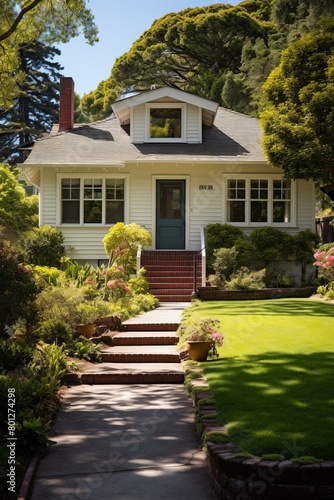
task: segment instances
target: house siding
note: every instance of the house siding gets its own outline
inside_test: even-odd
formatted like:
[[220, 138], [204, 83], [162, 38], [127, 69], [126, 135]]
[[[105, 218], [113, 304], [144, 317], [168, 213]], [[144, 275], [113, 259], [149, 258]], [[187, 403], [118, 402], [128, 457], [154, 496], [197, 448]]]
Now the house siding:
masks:
[[[155, 179], [170, 179], [174, 178], [185, 179], [187, 184], [186, 209], [186, 232], [187, 250], [200, 250], [200, 229], [210, 223], [225, 223], [224, 215], [225, 195], [223, 188], [223, 176], [231, 174], [240, 173], [245, 170], [249, 173], [259, 174], [272, 173], [272, 169], [265, 165], [252, 165], [244, 166], [218, 163], [166, 163], [158, 164], [148, 163], [130, 163], [124, 169], [124, 174], [129, 176], [128, 191], [128, 202], [125, 214], [125, 223], [136, 223], [144, 226], [155, 238]], [[42, 175], [43, 180], [40, 200], [42, 217], [41, 224], [57, 227], [63, 233], [65, 240], [66, 254], [72, 259], [96, 262], [107, 258], [103, 246], [102, 239], [109, 230], [109, 226], [96, 227], [86, 226], [67, 226], [57, 225], [56, 194], [56, 171], [52, 168], [44, 168]], [[303, 181], [296, 181], [296, 225], [291, 227], [277, 227], [291, 234], [295, 234], [304, 229], [315, 231], [314, 214], [314, 183]], [[249, 235], [254, 227], [241, 227], [245, 234]], [[76, 167], [75, 175], [80, 176], [80, 167]], [[97, 167], [93, 175], [101, 173], [101, 168]]]

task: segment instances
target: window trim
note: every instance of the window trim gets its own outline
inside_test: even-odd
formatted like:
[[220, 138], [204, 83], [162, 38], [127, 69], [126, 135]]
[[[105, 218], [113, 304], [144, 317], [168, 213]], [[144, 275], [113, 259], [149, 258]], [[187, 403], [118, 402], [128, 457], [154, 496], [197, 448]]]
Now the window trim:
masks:
[[[263, 227], [267, 226], [278, 227], [296, 227], [296, 211], [297, 207], [296, 188], [296, 181], [290, 179], [291, 185], [291, 218], [290, 222], [273, 222], [273, 205], [275, 200], [273, 197], [273, 180], [284, 180], [283, 175], [275, 174], [245, 174], [223, 174], [223, 220], [227, 223], [235, 226], [246, 227]], [[245, 222], [228, 222], [228, 203], [227, 192], [228, 180], [235, 180], [245, 180], [246, 187], [245, 210]], [[251, 222], [251, 180], [268, 180], [268, 222]]]
[[[128, 223], [129, 215], [129, 178], [128, 174], [118, 174], [111, 172], [107, 174], [97, 172], [79, 173], [73, 172], [69, 173], [57, 173], [57, 226], [66, 227], [112, 227], [114, 223], [106, 223], [105, 219], [106, 213], [105, 208], [106, 200], [105, 195], [106, 191], [105, 188], [106, 184], [105, 183], [106, 179], [120, 179], [124, 180], [124, 223]], [[102, 216], [102, 223], [84, 223], [84, 198], [83, 194], [84, 190], [84, 179], [102, 179], [103, 190], [102, 203], [104, 208]], [[80, 178], [80, 219], [79, 223], [62, 223], [62, 179], [66, 178]]]
[[[184, 143], [186, 136], [186, 103], [177, 103], [173, 102], [167, 103], [163, 102], [145, 103], [145, 142], [156, 143]], [[155, 109], [158, 108], [172, 108], [181, 110], [181, 138], [150, 138], [150, 113], [151, 109]]]

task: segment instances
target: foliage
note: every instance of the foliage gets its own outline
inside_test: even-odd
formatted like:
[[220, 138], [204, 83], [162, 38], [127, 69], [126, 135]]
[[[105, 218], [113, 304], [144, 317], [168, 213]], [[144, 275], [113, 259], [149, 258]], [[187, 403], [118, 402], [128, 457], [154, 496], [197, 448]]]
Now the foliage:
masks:
[[229, 290], [256, 290], [263, 289], [265, 286], [264, 277], [265, 279], [266, 269], [264, 269], [257, 271], [253, 271], [246, 267], [240, 267], [235, 273], [231, 275], [230, 280], [226, 282], [226, 288]]
[[23, 420], [23, 422], [17, 424], [17, 435], [18, 441], [22, 447], [27, 447], [31, 452], [38, 453], [42, 453], [46, 452], [49, 446], [56, 443], [49, 439], [50, 426], [43, 423], [40, 417], [39, 417], [31, 421], [27, 420]]
[[90, 324], [95, 323], [99, 316], [99, 312], [98, 308], [93, 304], [95, 303], [88, 302], [84, 302], [79, 304], [78, 304], [74, 312], [73, 316], [76, 324]]
[[58, 92], [59, 72], [62, 68], [59, 63], [53, 61], [54, 57], [60, 55], [60, 51], [54, 47], [50, 47], [37, 41], [26, 45], [24, 42], [18, 51], [20, 70], [24, 76], [24, 81], [18, 83], [19, 92], [10, 109], [0, 109], [1, 134], [0, 139], [0, 160], [13, 164], [25, 161], [25, 151], [19, 151], [19, 146], [24, 147], [42, 134], [50, 131], [53, 123], [57, 118], [59, 103]]
[[136, 277], [130, 279], [128, 282], [129, 287], [132, 293], [137, 294], [147, 294], [149, 290], [149, 285], [147, 280], [145, 277], [146, 270], [142, 267], [137, 274]]
[[62, 271], [55, 267], [34, 265], [30, 266], [34, 275], [37, 286], [41, 290], [49, 286], [56, 286], [58, 278], [60, 278], [62, 274]]
[[81, 101], [81, 109], [93, 120], [104, 118], [110, 114], [110, 106], [121, 94], [138, 90], [147, 90], [153, 84], [159, 87], [166, 85], [184, 90], [213, 100], [233, 110], [257, 116], [263, 107], [263, 96], [261, 88], [271, 72], [279, 63], [282, 50], [305, 33], [315, 31], [320, 19], [324, 14], [334, 15], [334, 6], [332, 0], [245, 0], [235, 6], [223, 4], [213, 4], [209, 6], [190, 8], [177, 12], [172, 12], [156, 20], [132, 45], [129, 51], [119, 57], [112, 68], [110, 77], [100, 82], [96, 89], [83, 97]]
[[62, 343], [66, 343], [71, 339], [74, 332], [73, 327], [65, 321], [59, 319], [55, 319], [51, 318], [39, 324], [38, 327], [34, 329], [32, 335], [36, 340], [38, 339], [48, 344], [52, 344], [61, 345]]
[[255, 247], [261, 259], [267, 265], [278, 260], [287, 258], [293, 255], [294, 249], [293, 238], [290, 234], [269, 226], [254, 229], [250, 235], [250, 241]]
[[97, 41], [97, 30], [90, 10], [86, 8], [86, 0], [31, 0], [27, 2], [20, 0], [3, 0], [1, 4], [2, 15], [0, 22], [0, 41], [1, 45], [0, 66], [0, 107], [9, 108], [14, 100], [21, 91], [20, 87], [25, 80], [25, 74], [20, 67], [19, 51], [23, 44], [27, 46], [36, 42], [37, 40], [46, 45], [50, 45], [60, 42], [66, 43], [72, 38], [78, 36], [82, 28], [86, 39], [91, 45]]
[[266, 99], [265, 110], [262, 114], [262, 122], [264, 130], [263, 146], [268, 159], [271, 164], [284, 170], [286, 178], [312, 179], [327, 184], [333, 180], [334, 176], [333, 160], [334, 154], [334, 91], [334, 23], [329, 21], [322, 21], [321, 29], [305, 35], [291, 45], [283, 52], [280, 65], [272, 72], [263, 88]]
[[293, 281], [290, 275], [283, 272], [274, 265], [276, 264], [269, 264], [266, 268], [266, 272], [264, 278], [264, 280], [266, 287], [275, 287], [273, 288], [289, 287], [293, 286]]
[[236, 270], [237, 264], [237, 257], [238, 253], [235, 247], [230, 248], [225, 248], [215, 249], [213, 253], [215, 259], [213, 265], [217, 277], [219, 281], [220, 286], [224, 288], [225, 283]]
[[316, 234], [308, 230], [298, 232], [293, 238], [294, 254], [297, 260], [301, 262], [301, 283], [305, 283], [305, 277], [306, 273], [307, 265], [313, 262], [314, 249], [319, 245], [320, 241], [320, 237]]
[[20, 342], [16, 340], [4, 339], [0, 339], [0, 372], [14, 370], [28, 363], [32, 358], [33, 353], [32, 348], [24, 343]]
[[0, 164], [0, 228], [10, 235], [15, 235], [23, 231], [28, 230], [35, 226], [38, 222], [38, 199], [36, 196], [29, 198], [25, 193], [23, 187], [19, 184], [18, 179], [19, 172], [11, 170], [7, 165]]
[[205, 238], [207, 257], [207, 264], [209, 269], [213, 269], [214, 255], [214, 250], [221, 248], [229, 248], [233, 247], [237, 240], [245, 238], [244, 237], [242, 230], [238, 227], [227, 224], [212, 223], [207, 225], [205, 229]]
[[86, 338], [84, 336], [80, 336], [76, 339], [67, 344], [65, 353], [71, 357], [75, 357], [81, 359], [85, 359], [91, 362], [101, 362], [102, 358], [101, 349], [99, 345], [94, 344], [91, 340]]
[[123, 266], [125, 274], [128, 276], [134, 272], [136, 268], [136, 257], [139, 244], [143, 247], [152, 245], [151, 235], [146, 229], [139, 225], [134, 223], [126, 225], [121, 221], [110, 228], [108, 232], [103, 239], [104, 246], [106, 253], [109, 257], [109, 268], [111, 268], [116, 262], [118, 266]]
[[19, 264], [16, 254], [7, 242], [0, 244], [0, 274], [1, 278], [0, 283], [0, 335], [4, 333], [6, 325], [11, 326], [18, 319], [28, 317], [31, 311], [31, 307], [37, 293], [37, 288], [34, 282], [32, 272], [25, 267]]
[[[86, 283], [89, 278], [94, 274], [94, 269], [91, 265], [87, 264], [89, 263], [81, 264], [66, 257], [61, 260], [66, 263], [65, 264], [64, 276], [65, 278], [75, 282], [78, 287]], [[96, 271], [97, 274], [100, 271]]]
[[37, 310], [38, 319], [40, 322], [45, 321], [51, 318], [54, 319], [58, 319], [73, 325], [75, 324], [74, 313], [76, 307], [84, 301], [84, 288], [78, 288], [74, 285], [70, 285], [66, 287], [53, 286], [46, 289], [39, 293], [36, 299], [35, 303]]
[[41, 227], [36, 227], [22, 236], [19, 241], [19, 247], [25, 262], [30, 264], [60, 268], [62, 258], [65, 254], [65, 249], [63, 245], [64, 241], [64, 236], [58, 229], [50, 226], [39, 226]]

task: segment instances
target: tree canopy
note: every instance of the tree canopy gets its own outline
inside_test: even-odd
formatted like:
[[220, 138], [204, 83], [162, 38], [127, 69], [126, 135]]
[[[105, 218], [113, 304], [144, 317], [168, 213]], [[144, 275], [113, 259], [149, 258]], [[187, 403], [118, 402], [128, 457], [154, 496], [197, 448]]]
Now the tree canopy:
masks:
[[25, 73], [25, 81], [18, 85], [20, 91], [10, 108], [0, 110], [0, 162], [14, 164], [19, 161], [24, 161], [24, 156], [20, 155], [18, 147], [31, 141], [42, 134], [49, 132], [53, 123], [57, 120], [59, 104], [59, 80], [61, 67], [59, 63], [53, 61], [54, 56], [61, 53], [57, 48], [47, 46], [39, 42], [24, 45], [19, 51], [20, 69]]
[[1, 13], [0, 26], [0, 106], [4, 108], [9, 107], [19, 91], [19, 86], [25, 79], [24, 73], [20, 68], [20, 60], [19, 51], [23, 45], [28, 45], [37, 41], [49, 45], [59, 42], [65, 43], [79, 34], [82, 29], [87, 42], [93, 45], [97, 40], [97, 30], [92, 13], [87, 9], [85, 0], [0, 0], [0, 9]]
[[81, 101], [81, 108], [93, 121], [110, 115], [111, 103], [122, 93], [131, 90], [146, 90], [153, 84], [160, 86], [166, 85], [176, 87], [216, 101], [228, 108], [248, 114], [258, 116], [263, 107], [261, 87], [273, 69], [279, 64], [281, 53], [288, 45], [303, 35], [316, 29], [319, 20], [323, 14], [334, 15], [334, 4], [332, 0], [246, 0], [235, 6], [219, 3], [204, 7], [189, 8], [178, 12], [172, 12], [155, 21], [133, 44], [130, 50], [117, 59], [111, 71], [110, 77], [99, 84], [96, 90], [84, 96]]
[[307, 34], [291, 45], [283, 52], [280, 65], [272, 72], [263, 88], [266, 97], [265, 110], [262, 114], [262, 122], [264, 130], [263, 146], [266, 154], [271, 164], [283, 169], [287, 178], [312, 179], [327, 184], [333, 182], [334, 178], [334, 21], [323, 21], [323, 27], [317, 31]]

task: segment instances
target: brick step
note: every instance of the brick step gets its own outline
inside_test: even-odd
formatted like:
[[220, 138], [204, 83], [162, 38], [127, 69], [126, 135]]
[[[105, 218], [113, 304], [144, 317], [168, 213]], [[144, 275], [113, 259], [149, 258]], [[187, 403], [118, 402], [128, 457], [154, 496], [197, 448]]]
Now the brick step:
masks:
[[147, 345], [143, 346], [117, 346], [107, 349], [102, 352], [102, 362], [127, 363], [178, 363], [180, 360], [180, 356], [175, 345], [157, 345]]
[[193, 289], [193, 287], [192, 286], [186, 287], [175, 287], [167, 288], [166, 286], [162, 288], [154, 288], [150, 286], [150, 293], [157, 296], [161, 294], [176, 295], [185, 295], [188, 293], [192, 293]]
[[[151, 271], [147, 273], [145, 275], [148, 281], [149, 280], [155, 278], [170, 278], [181, 279], [186, 278], [190, 280], [193, 280], [193, 272], [186, 272], [178, 273], [174, 271], [168, 271], [160, 270], [158, 271]], [[197, 274], [197, 277], [200, 278], [202, 274]]]
[[85, 384], [132, 384], [136, 383], [140, 384], [161, 383], [165, 384], [174, 383], [182, 384], [184, 381], [184, 373], [182, 367], [179, 363], [151, 363], [147, 364], [129, 363], [103, 363], [82, 373], [81, 378], [81, 382]]
[[157, 333], [151, 332], [123, 332], [113, 337], [113, 344], [116, 346], [139, 346], [143, 345], [147, 346], [170, 345], [176, 345], [178, 341], [175, 332], [162, 331]]
[[[178, 264], [174, 264], [166, 262], [158, 262], [160, 263], [144, 265], [145, 268], [147, 272], [157, 270], [176, 270], [177, 272], [181, 272], [182, 270], [189, 271], [193, 271], [193, 265], [189, 263], [190, 264], [184, 264], [180, 263]], [[199, 265], [198, 268], [199, 270]]]
[[[187, 283], [192, 284], [193, 282], [193, 277], [191, 276], [175, 276], [175, 274], [174, 273], [169, 276], [167, 276], [163, 273], [162, 272], [158, 274], [162, 274], [164, 275], [162, 276], [150, 276], [150, 283], [158, 283], [162, 281], [163, 280], [171, 284], [175, 283], [179, 283], [182, 280], [183, 283]], [[198, 281], [200, 281], [199, 278]]]
[[178, 291], [176, 290], [183, 289], [192, 290], [193, 288], [193, 284], [192, 282], [186, 283], [182, 281], [178, 283], [177, 282], [173, 283], [171, 283], [168, 281], [160, 281], [158, 282], [150, 282], [149, 286], [150, 292], [150, 293], [154, 293], [153, 290], [157, 290], [161, 289], [168, 290], [173, 290]]
[[191, 299], [191, 295], [190, 293], [183, 295], [168, 295], [168, 293], [165, 295], [159, 295], [155, 294], [157, 298], [158, 298], [160, 302], [189, 302]]
[[136, 332], [156, 332], [158, 336], [162, 332], [174, 332], [179, 328], [179, 323], [138, 323], [129, 321], [129, 322], [123, 324], [123, 328], [125, 332], [135, 331]]
[[161, 250], [143, 250], [141, 257], [143, 262], [150, 262], [153, 260], [159, 260], [157, 261], [166, 260], [193, 260], [194, 257], [200, 260], [200, 256], [199, 256], [197, 251], [188, 251], [182, 250], [178, 251], [166, 250], [165, 251]]

